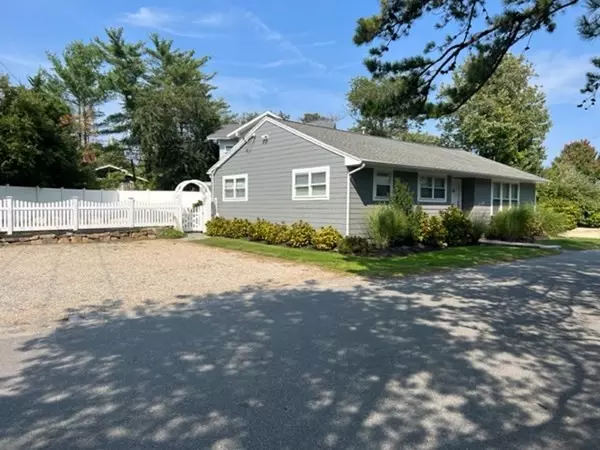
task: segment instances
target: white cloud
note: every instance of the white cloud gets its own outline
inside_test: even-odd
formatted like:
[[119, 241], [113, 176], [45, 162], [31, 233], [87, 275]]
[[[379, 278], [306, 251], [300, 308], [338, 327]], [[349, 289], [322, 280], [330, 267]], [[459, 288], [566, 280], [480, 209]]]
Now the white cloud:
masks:
[[324, 70], [327, 68], [322, 64], [305, 56], [301, 49], [279, 32], [271, 28], [255, 14], [249, 11], [245, 11], [243, 14], [245, 19], [253, 25], [256, 31], [258, 31], [267, 41], [275, 41], [278, 46], [279, 47], [294, 57], [294, 59], [303, 61], [306, 64], [318, 69]]
[[583, 97], [579, 90], [585, 85], [585, 73], [592, 68], [590, 61], [593, 55], [589, 54], [571, 55], [563, 51], [559, 52], [543, 51], [530, 54], [529, 59], [533, 64], [538, 76], [534, 83], [542, 87], [550, 104], [557, 104], [578, 102]]
[[322, 47], [334, 45], [336, 44], [336, 41], [334, 40], [329, 40], [327, 41], [318, 41], [307, 44], [302, 45], [302, 47], [307, 47], [305, 48], [312, 47]]
[[196, 24], [207, 26], [211, 26], [215, 27], [222, 26], [230, 22], [230, 16], [220, 12], [216, 12], [201, 16], [193, 21]]
[[137, 12], [131, 13], [126, 13], [123, 18], [123, 22], [127, 23], [134, 26], [150, 28], [161, 28], [179, 20], [180, 16], [175, 15], [171, 12], [162, 9], [145, 7], [141, 7]]

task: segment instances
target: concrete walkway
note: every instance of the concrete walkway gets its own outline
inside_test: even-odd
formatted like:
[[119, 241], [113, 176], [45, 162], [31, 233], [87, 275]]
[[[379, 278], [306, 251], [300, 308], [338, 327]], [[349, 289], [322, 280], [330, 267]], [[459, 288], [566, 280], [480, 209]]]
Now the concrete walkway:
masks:
[[115, 316], [111, 320], [72, 324], [45, 335], [0, 340], [0, 449], [64, 448], [349, 449], [450, 449], [479, 448], [566, 449], [598, 448], [600, 432], [600, 252], [566, 253], [554, 257], [391, 282], [321, 281], [276, 288], [248, 287], [239, 292], [197, 296], [182, 291], [180, 307], [163, 311], [140, 305], [137, 319]]

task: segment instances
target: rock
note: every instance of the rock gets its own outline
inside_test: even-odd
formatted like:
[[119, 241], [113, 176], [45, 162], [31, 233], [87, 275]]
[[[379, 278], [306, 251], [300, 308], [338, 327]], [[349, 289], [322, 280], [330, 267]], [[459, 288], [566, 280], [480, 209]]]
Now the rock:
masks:
[[81, 240], [83, 242], [90, 242], [90, 240], [87, 236], [83, 236]]
[[150, 239], [157, 239], [157, 236], [155, 235], [150, 235], [150, 234], [145, 238]]
[[101, 241], [109, 241], [111, 239], [110, 236], [102, 236], [98, 239]]
[[56, 238], [56, 234], [52, 234], [50, 233], [48, 234], [43, 234], [39, 235], [39, 238], [42, 239], [46, 240], [47, 239], [54, 239]]
[[44, 244], [44, 241], [42, 240], [33, 240], [35, 241], [30, 241], [29, 244], [32, 245], [40, 245]]
[[109, 240], [112, 241], [120, 240], [121, 239], [117, 236], [110, 236]]
[[57, 242], [60, 244], [69, 243], [70, 241], [69, 237], [65, 237], [67, 236], [63, 237], [60, 237]]
[[82, 236], [74, 235], [69, 238], [71, 243], [78, 243], [82, 242]]

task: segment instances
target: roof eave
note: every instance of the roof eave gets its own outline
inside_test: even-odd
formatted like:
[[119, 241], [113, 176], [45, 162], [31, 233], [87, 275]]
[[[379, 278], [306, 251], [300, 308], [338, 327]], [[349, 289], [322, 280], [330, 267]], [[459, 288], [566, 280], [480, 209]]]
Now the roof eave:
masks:
[[446, 173], [452, 175], [459, 175], [465, 177], [507, 180], [512, 180], [521, 182], [542, 183], [549, 182], [545, 179], [531, 174], [531, 178], [527, 177], [522, 177], [499, 175], [495, 175], [479, 172], [459, 171], [436, 168], [413, 165], [409, 165], [385, 162], [373, 160], [365, 160], [363, 161], [368, 165], [373, 165], [381, 167], [388, 167], [402, 169], [408, 169], [420, 171], [437, 172]]

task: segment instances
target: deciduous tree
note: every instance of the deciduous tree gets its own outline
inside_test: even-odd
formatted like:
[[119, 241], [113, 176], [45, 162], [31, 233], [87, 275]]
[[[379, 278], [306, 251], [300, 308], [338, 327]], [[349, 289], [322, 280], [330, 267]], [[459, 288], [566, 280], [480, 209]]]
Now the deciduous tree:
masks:
[[576, 170], [595, 181], [600, 181], [600, 157], [594, 146], [586, 139], [582, 139], [565, 145], [560, 154], [553, 162], [553, 166], [564, 163], [572, 165]]
[[[535, 74], [532, 66], [521, 57], [507, 55], [497, 71], [485, 86], [457, 111], [445, 119], [442, 126], [444, 139], [450, 146], [464, 149], [499, 162], [516, 167], [529, 172], [540, 174], [545, 156], [543, 142], [551, 124], [543, 92], [531, 82]], [[448, 95], [468, 84], [472, 64], [478, 64], [476, 60], [469, 59], [453, 76], [453, 83], [443, 89], [444, 95]]]

